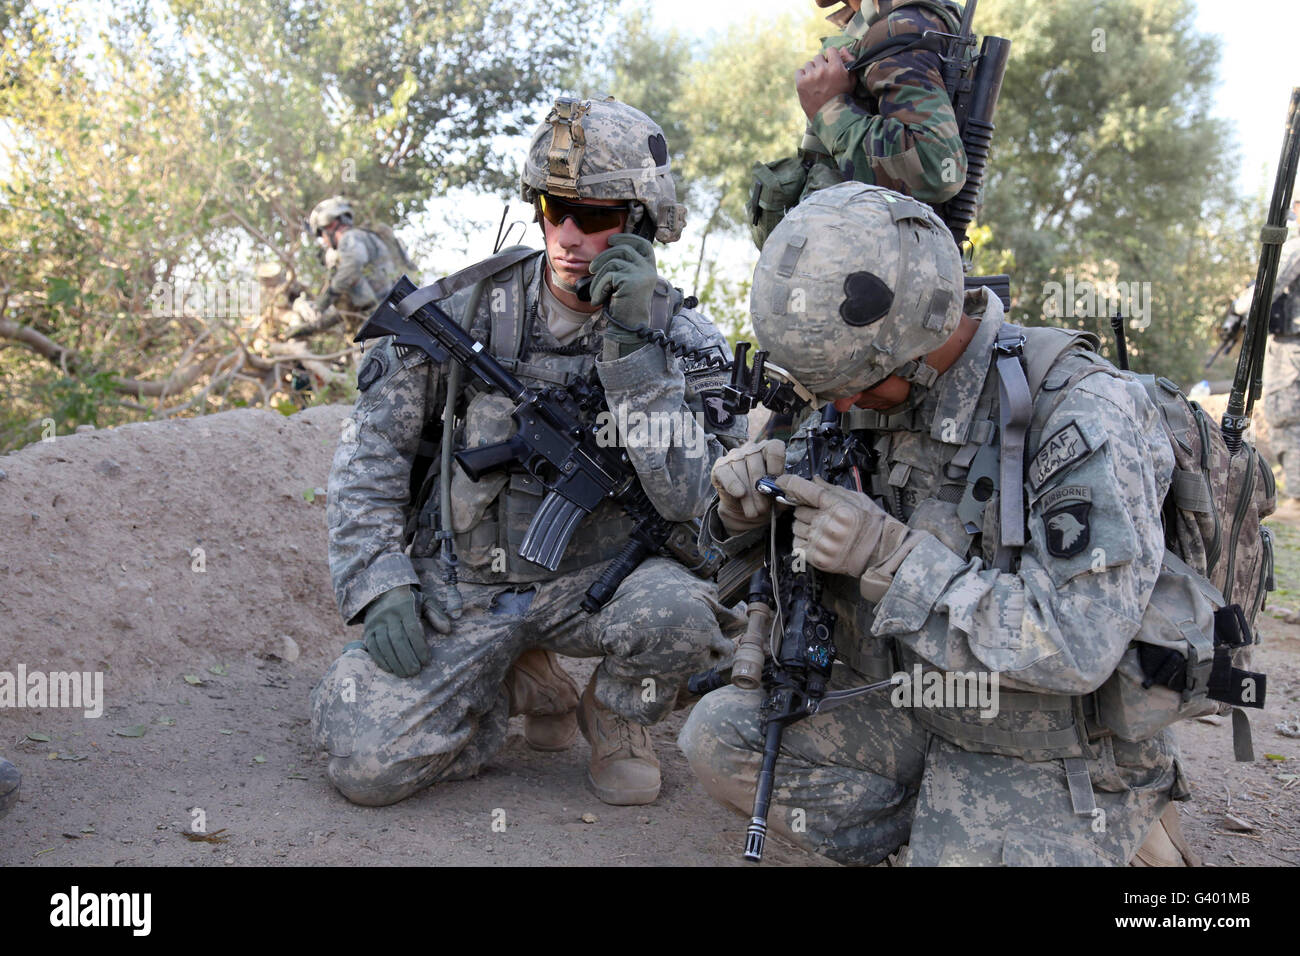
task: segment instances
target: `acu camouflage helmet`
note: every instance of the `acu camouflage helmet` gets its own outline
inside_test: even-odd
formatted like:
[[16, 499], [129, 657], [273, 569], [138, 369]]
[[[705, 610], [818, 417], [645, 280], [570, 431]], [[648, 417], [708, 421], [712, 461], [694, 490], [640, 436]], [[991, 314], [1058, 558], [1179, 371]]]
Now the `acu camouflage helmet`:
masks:
[[323, 230], [336, 220], [341, 220], [346, 224], [351, 224], [353, 220], [353, 210], [348, 200], [342, 196], [333, 196], [322, 201], [315, 206], [310, 214], [308, 224], [314, 235], [319, 236]]
[[604, 100], [580, 100], [561, 96], [534, 134], [521, 178], [522, 199], [531, 205], [542, 192], [566, 199], [632, 200], [633, 212], [628, 223], [634, 227], [646, 216], [651, 226], [641, 233], [665, 243], [679, 239], [685, 223], [685, 207], [676, 202], [675, 186], [671, 176], [667, 144], [662, 129], [645, 114], [610, 97]]
[[848, 182], [816, 192], [797, 205], [772, 232], [762, 250], [753, 281], [750, 305], [756, 337], [773, 362], [789, 372], [806, 388], [824, 398], [846, 397], [874, 386], [894, 373], [925, 389], [937, 374], [922, 359], [949, 338], [961, 319], [964, 269], [952, 234], [929, 206], [879, 186]]

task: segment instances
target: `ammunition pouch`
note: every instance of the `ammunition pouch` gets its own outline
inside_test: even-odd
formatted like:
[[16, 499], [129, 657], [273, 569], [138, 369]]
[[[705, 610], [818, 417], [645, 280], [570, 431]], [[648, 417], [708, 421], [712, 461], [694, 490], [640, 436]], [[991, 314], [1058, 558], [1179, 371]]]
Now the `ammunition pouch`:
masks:
[[804, 198], [812, 193], [844, 181], [843, 177], [827, 159], [820, 159], [812, 153], [805, 153], [766, 163], [756, 163], [752, 170], [753, 181], [746, 209], [751, 236], [760, 251], [767, 237], [789, 210]]

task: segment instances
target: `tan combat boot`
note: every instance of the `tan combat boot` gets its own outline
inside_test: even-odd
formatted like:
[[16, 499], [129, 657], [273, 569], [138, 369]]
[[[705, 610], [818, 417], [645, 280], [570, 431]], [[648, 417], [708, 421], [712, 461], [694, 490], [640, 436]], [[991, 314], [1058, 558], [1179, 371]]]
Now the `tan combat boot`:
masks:
[[653, 748], [648, 728], [619, 716], [597, 702], [594, 696], [595, 674], [583, 692], [578, 712], [578, 723], [592, 750], [588, 772], [588, 784], [601, 801], [613, 805], [642, 805], [654, 802], [661, 787], [660, 765]]
[[575, 715], [579, 694], [576, 684], [559, 663], [554, 653], [544, 648], [532, 648], [523, 652], [506, 675], [505, 684], [509, 696], [511, 716], [524, 715], [524, 737], [529, 746], [539, 751], [561, 751], [569, 748], [577, 736], [577, 720]]
[[1202, 865], [1202, 861], [1188, 843], [1182, 831], [1177, 805], [1171, 802], [1166, 808], [1162, 816], [1155, 821], [1146, 839], [1129, 865], [1136, 867], [1197, 867]]

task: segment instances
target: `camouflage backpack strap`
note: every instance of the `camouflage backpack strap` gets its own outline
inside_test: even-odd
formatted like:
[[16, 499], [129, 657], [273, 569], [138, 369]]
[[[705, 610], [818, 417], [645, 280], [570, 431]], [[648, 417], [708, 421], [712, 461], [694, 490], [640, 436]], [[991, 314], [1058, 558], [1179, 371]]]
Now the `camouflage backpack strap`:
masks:
[[488, 302], [490, 317], [489, 347], [494, 357], [510, 370], [516, 370], [520, 359], [524, 341], [526, 317], [525, 270], [516, 266], [528, 256], [517, 259], [511, 258], [498, 270], [486, 277]]
[[[928, 31], [922, 32], [913, 31], [898, 34], [858, 52], [846, 69], [851, 73], [864, 68], [886, 57], [919, 48], [942, 54], [947, 50], [947, 38]], [[896, 13], [909, 7], [921, 8], [934, 14], [944, 22], [948, 33], [955, 34], [960, 31], [960, 16], [946, 5], [935, 0], [914, 0], [901, 4], [891, 9], [888, 16], [892, 17]]]
[[[1024, 330], [1027, 338], [1026, 361], [1026, 376], [1034, 397], [1044, 390], [1047, 377], [1060, 360], [1069, 352], [1076, 349], [1086, 353], [1095, 353], [1100, 346], [1100, 339], [1093, 333], [1049, 327], [1037, 327]], [[1118, 374], [1112, 367], [1102, 362], [1099, 356], [1094, 356], [1095, 361], [1085, 361], [1060, 384], [1053, 387], [1055, 398], [1043, 412], [1035, 412], [1036, 425], [1031, 424], [1027, 443], [1029, 447], [1038, 448], [1041, 436], [1041, 428], [1075, 384], [1091, 374], [1107, 371]]]
[[542, 251], [523, 246], [511, 246], [495, 255], [441, 279], [412, 293], [405, 301], [410, 303], [412, 311], [428, 303], [440, 301], [533, 255], [540, 255]]
[[994, 349], [999, 386], [1000, 494], [999, 538], [995, 560], [996, 567], [1005, 572], [1011, 569], [1013, 553], [1025, 545], [1024, 492], [1017, 493], [1023, 485], [1026, 434], [1032, 413], [1032, 394], [1022, 362], [1026, 337], [1019, 327], [1005, 323], [999, 328]]
[[[1077, 346], [1094, 349], [1099, 343], [1095, 336], [1087, 333], [1051, 328], [1024, 329], [1006, 322], [999, 329], [994, 349], [994, 360], [999, 382], [999, 443], [1000, 533], [995, 562], [1000, 570], [1009, 571], [1016, 551], [1025, 545], [1025, 495], [1010, 493], [1010, 489], [1021, 488], [1024, 482], [1026, 444], [1037, 446], [1037, 433], [1030, 430], [1034, 412], [1034, 401], [1042, 390], [1049, 371], [1067, 351]], [[1102, 369], [1089, 364], [1066, 383], [1069, 387], [1079, 378]], [[1068, 387], [1061, 387], [1057, 401], [1069, 391]]]

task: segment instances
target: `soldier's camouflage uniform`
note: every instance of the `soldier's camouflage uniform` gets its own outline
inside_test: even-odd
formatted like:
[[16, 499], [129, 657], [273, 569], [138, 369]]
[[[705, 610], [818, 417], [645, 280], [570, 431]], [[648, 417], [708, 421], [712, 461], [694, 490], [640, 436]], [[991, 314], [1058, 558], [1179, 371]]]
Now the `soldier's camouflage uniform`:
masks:
[[1284, 328], [1270, 336], [1265, 355], [1263, 386], [1264, 412], [1269, 428], [1269, 442], [1282, 465], [1286, 494], [1300, 498], [1300, 238], [1293, 235], [1283, 246], [1279, 262], [1276, 294], [1285, 294], [1283, 308]]
[[378, 235], [364, 228], [354, 227], [346, 229], [339, 237], [337, 244], [337, 263], [332, 269], [326, 295], [343, 311], [367, 311], [373, 309], [386, 295], [402, 272], [389, 247]]
[[[881, 185], [932, 204], [942, 203], [959, 193], [966, 178], [966, 157], [951, 103], [944, 85], [938, 53], [916, 48], [884, 57], [857, 71], [855, 92], [834, 97], [811, 120], [810, 131], [823, 145], [846, 178]], [[953, 26], [926, 6], [893, 4], [896, 12], [859, 12], [845, 25], [843, 35], [825, 39], [822, 48], [847, 47], [854, 55], [901, 34], [931, 30], [953, 33]], [[888, 11], [892, 0], [882, 0], [881, 6]]]
[[[1003, 319], [1000, 302], [979, 289], [967, 295], [966, 312], [983, 321], [966, 351], [935, 383], [922, 404], [880, 433], [871, 493], [893, 516], [929, 533], [903, 562], [886, 591], [844, 576], [823, 575], [824, 599], [839, 616], [833, 689], [879, 680], [918, 664], [947, 671], [998, 673], [1001, 685], [998, 715], [982, 720], [976, 708], [895, 708], [889, 690], [877, 691], [786, 727], [769, 823], [790, 840], [844, 863], [875, 864], [907, 842], [912, 864], [987, 864], [1122, 865], [1130, 859], [1170, 800], [1187, 798], [1170, 730], [1139, 743], [1125, 743], [1096, 727], [1090, 694], [1109, 677], [1137, 629], [1158, 576], [1165, 545], [1159, 511], [1171, 478], [1174, 457], [1143, 387], [1116, 374], [1081, 341], [1070, 346], [1051, 366], [1036, 397], [1026, 444], [1027, 541], [1014, 573], [999, 572], [993, 561], [999, 530], [999, 494], [985, 503], [978, 533], [967, 533], [958, 513], [971, 460], [998, 418], [998, 373], [991, 368], [992, 348]], [[711, 794], [747, 816], [764, 745], [758, 722], [761, 692], [728, 687], [702, 698], [680, 734], [679, 744]], [[729, 538], [712, 510], [703, 536], [729, 551], [741, 551], [768, 529]], [[1048, 346], [1058, 330], [1026, 329], [1026, 353]], [[856, 413], [855, 428], [868, 426], [874, 413]], [[799, 460], [803, 439], [796, 434], [789, 460]], [[1099, 814], [1086, 806], [1089, 781]]]
[[[510, 702], [501, 681], [523, 649], [541, 646], [569, 656], [604, 658], [597, 670], [594, 693], [598, 702], [632, 721], [650, 725], [667, 715], [685, 678], [731, 648], [719, 628], [731, 615], [717, 604], [715, 587], [668, 558], [650, 558], [626, 579], [609, 604], [594, 616], [579, 610], [582, 595], [628, 538], [631, 522], [609, 501], [580, 523], [556, 573], [518, 557], [518, 546], [545, 490], [534, 477], [518, 470], [472, 482], [454, 465], [452, 518], [465, 611], [445, 636], [425, 626], [433, 658], [414, 678], [399, 678], [377, 667], [362, 649], [348, 650], [334, 662], [312, 695], [313, 738], [330, 754], [329, 778], [350, 801], [375, 805], [393, 803], [436, 781], [471, 777], [504, 743]], [[435, 567], [436, 488], [419, 518], [410, 555], [403, 552], [410, 509], [408, 482], [425, 420], [442, 414], [446, 369], [383, 338], [370, 350], [360, 373], [361, 393], [334, 457], [328, 502], [330, 564], [340, 613], [348, 623], [359, 623], [368, 603], [400, 585], [419, 585], [425, 595], [438, 594], [443, 582]], [[709, 473], [716, 458], [745, 439], [745, 420], [716, 411], [723, 375], [694, 370], [651, 344], [609, 361], [601, 359], [603, 333], [594, 316], [569, 347], [561, 347], [538, 314], [541, 252], [514, 268], [524, 290], [525, 348], [512, 372], [528, 384], [554, 384], [596, 368], [612, 412], [687, 413], [690, 427], [706, 422], [695, 458], [688, 443], [626, 444], [647, 494], [665, 518], [684, 521], [704, 512], [711, 494]], [[512, 429], [509, 400], [463, 384], [456, 448], [505, 439]], [[715, 348], [729, 359], [727, 343], [708, 320], [685, 308], [673, 318], [669, 334], [688, 348]], [[492, 340], [494, 286], [488, 283], [470, 333], [484, 344]], [[463, 290], [442, 305], [459, 322], [471, 292]]]

